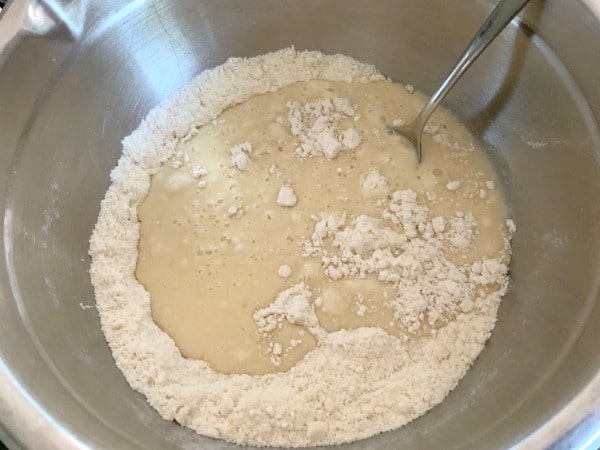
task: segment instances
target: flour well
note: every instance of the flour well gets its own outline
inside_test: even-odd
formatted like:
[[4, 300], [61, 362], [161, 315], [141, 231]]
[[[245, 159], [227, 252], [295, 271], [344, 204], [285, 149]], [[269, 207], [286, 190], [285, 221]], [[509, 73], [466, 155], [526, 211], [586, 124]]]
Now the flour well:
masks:
[[[303, 101], [290, 101], [272, 122], [292, 140], [274, 145], [272, 151], [277, 156], [277, 146], [318, 169], [321, 160], [333, 164], [330, 176], [356, 181], [355, 190], [365, 196], [359, 201], [343, 191], [326, 192], [326, 181], [286, 172], [287, 167], [267, 159], [270, 150], [242, 138], [215, 149], [225, 161], [222, 169], [207, 155], [203, 162], [181, 145], [192, 141], [204, 124], [219, 130], [222, 111], [258, 95], [270, 93], [310, 79], [349, 83], [383, 83], [383, 77], [372, 67], [343, 56], [287, 49], [250, 59], [232, 59], [221, 66], [206, 72], [151, 112], [138, 129], [123, 141], [123, 154], [111, 176], [112, 183], [104, 199], [91, 242], [91, 274], [103, 330], [117, 364], [132, 387], [146, 396], [150, 404], [167, 420], [174, 420], [204, 435], [246, 445], [295, 447], [334, 444], [355, 440], [399, 427], [423, 414], [438, 403], [453, 389], [482, 349], [495, 324], [497, 307], [507, 287], [508, 239], [499, 250], [476, 253], [476, 244], [488, 225], [462, 206], [471, 193], [482, 207], [500, 197], [491, 178], [456, 179], [462, 173], [421, 172], [418, 182], [433, 189], [422, 192], [398, 183], [409, 174], [385, 172], [394, 164], [384, 155], [358, 177], [355, 160], [369, 154], [364, 142], [388, 142], [384, 131], [375, 139], [372, 123], [382, 114], [359, 111], [351, 92]], [[310, 206], [306, 183], [323, 183], [323, 195], [347, 206], [344, 211], [314, 211], [308, 215], [310, 226], [301, 242], [293, 242], [299, 256], [296, 261], [275, 253], [267, 263], [274, 268], [259, 277], [272, 277], [285, 286], [262, 307], [248, 312], [273, 366], [281, 367], [293, 353], [310, 344], [313, 349], [287, 371], [255, 376], [219, 373], [203, 360], [183, 357], [172, 338], [153, 321], [150, 295], [135, 277], [140, 238], [139, 209], [151, 188], [151, 177], [161, 178], [167, 198], [183, 195], [210, 195], [214, 186], [231, 187], [229, 199], [190, 207], [234, 228], [261, 219], [266, 223], [284, 217], [297, 224]], [[322, 271], [329, 283], [347, 284], [352, 297], [347, 304], [356, 320], [374, 320], [381, 311], [372, 298], [385, 295], [390, 324], [339, 329], [326, 320], [327, 313], [340, 307], [337, 289], [311, 287], [307, 274]], [[255, 208], [248, 192], [237, 192], [235, 184], [255, 174], [272, 178], [273, 190], [264, 193], [265, 211]], [[439, 145], [454, 161], [472, 153], [470, 142], [455, 143], [451, 134], [432, 128], [426, 145]], [[222, 245], [241, 256], [251, 244], [223, 236]], [[513, 221], [503, 216], [501, 237], [516, 231]], [[354, 292], [355, 283], [367, 286], [384, 285], [384, 290]], [[293, 327], [294, 337], [284, 341], [276, 333], [283, 327]], [[212, 256], [218, 249], [207, 244], [201, 254]], [[159, 251], [164, 243], [154, 242], [148, 252]], [[193, 259], [178, 260], [183, 272]], [[368, 204], [368, 211], [354, 212], [362, 203]], [[183, 249], [194, 245], [192, 240], [181, 243]]]

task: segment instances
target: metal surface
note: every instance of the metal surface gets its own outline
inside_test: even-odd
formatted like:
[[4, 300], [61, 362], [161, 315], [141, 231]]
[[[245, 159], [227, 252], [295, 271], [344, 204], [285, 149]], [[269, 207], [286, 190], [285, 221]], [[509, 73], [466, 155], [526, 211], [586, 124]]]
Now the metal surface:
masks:
[[[386, 74], [430, 94], [493, 7], [491, 0], [381, 0], [373, 3], [360, 0], [217, 0], [69, 2], [63, 10], [59, 1], [29, 3], [24, 0], [8, 5], [0, 19], [0, 34], [5, 44], [0, 54], [0, 202], [2, 228], [0, 278], [0, 437], [11, 448], [234, 449], [239, 447], [204, 438], [161, 418], [124, 381], [105, 343], [93, 305], [87, 258], [88, 239], [120, 150], [120, 142], [157, 103], [206, 68], [223, 63], [227, 57], [256, 55], [288, 46], [343, 53], [374, 64]], [[344, 449], [420, 449], [595, 448], [600, 422], [600, 254], [600, 119], [600, 7], [593, 1], [534, 0], [481, 56], [447, 98], [445, 103], [483, 140], [502, 179], [519, 230], [515, 236], [512, 287], [502, 304], [493, 337], [471, 370], [442, 404], [402, 429], [348, 445]], [[55, 22], [46, 33], [37, 28], [24, 32], [13, 19], [24, 11], [26, 21], [37, 11], [37, 24]]]
[[466, 71], [478, 57], [523, 8], [530, 0], [501, 0], [475, 35], [455, 66], [430, 98], [428, 102], [413, 121], [405, 125], [395, 126], [391, 125], [387, 128], [406, 137], [416, 152], [418, 164], [420, 163], [422, 155], [421, 138], [427, 122], [435, 110]]

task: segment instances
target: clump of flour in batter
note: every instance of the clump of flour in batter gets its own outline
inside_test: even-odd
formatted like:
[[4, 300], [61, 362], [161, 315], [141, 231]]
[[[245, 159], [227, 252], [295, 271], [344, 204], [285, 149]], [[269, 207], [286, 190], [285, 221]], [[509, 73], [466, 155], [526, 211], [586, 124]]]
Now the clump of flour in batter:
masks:
[[286, 104], [289, 110], [288, 119], [292, 135], [300, 138], [300, 144], [295, 152], [301, 157], [323, 156], [327, 159], [333, 159], [342, 151], [356, 148], [360, 144], [361, 139], [357, 131], [351, 127], [343, 129], [340, 125], [341, 119], [357, 117], [356, 111], [348, 98], [337, 98], [319, 100], [302, 104], [296, 101]]

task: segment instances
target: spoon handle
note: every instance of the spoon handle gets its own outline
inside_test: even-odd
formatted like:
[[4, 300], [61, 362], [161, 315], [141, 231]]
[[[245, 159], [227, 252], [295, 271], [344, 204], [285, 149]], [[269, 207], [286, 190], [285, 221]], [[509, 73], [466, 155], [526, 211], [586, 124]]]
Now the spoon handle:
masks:
[[473, 38], [465, 51], [456, 65], [437, 90], [432, 96], [427, 104], [420, 113], [415, 121], [422, 129], [433, 112], [447, 94], [468, 68], [491, 42], [511, 21], [530, 0], [501, 0]]

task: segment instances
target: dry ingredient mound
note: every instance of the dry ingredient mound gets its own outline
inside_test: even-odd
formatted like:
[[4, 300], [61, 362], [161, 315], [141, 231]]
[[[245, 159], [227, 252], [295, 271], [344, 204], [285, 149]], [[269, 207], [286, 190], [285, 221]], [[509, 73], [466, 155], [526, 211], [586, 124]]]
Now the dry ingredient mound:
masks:
[[[468, 248], [475, 224], [468, 214], [449, 218], [431, 217], [412, 191], [393, 191], [381, 217], [315, 216], [315, 231], [303, 244], [304, 255], [318, 256], [331, 279], [371, 273], [393, 284], [400, 295], [391, 301], [397, 320], [410, 330], [436, 325], [442, 314], [454, 319], [430, 332], [399, 340], [376, 327], [326, 333], [320, 326], [314, 309], [319, 304], [305, 284], [297, 284], [282, 292], [269, 307], [253, 313], [260, 331], [267, 332], [284, 320], [303, 325], [319, 339], [319, 346], [289, 371], [259, 376], [215, 373], [204, 361], [183, 358], [172, 339], [153, 322], [149, 294], [135, 278], [139, 232], [137, 209], [149, 190], [151, 177], [169, 160], [177, 160], [176, 145], [191, 138], [202, 125], [214, 121], [223, 110], [255, 96], [299, 82], [316, 79], [364, 83], [384, 79], [373, 67], [340, 55], [332, 56], [290, 48], [250, 59], [231, 59], [221, 66], [205, 72], [149, 113], [138, 129], [123, 140], [123, 154], [115, 168], [90, 242], [91, 274], [103, 331], [117, 363], [132, 388], [144, 394], [152, 406], [167, 420], [173, 420], [204, 435], [246, 445], [294, 447], [336, 444], [364, 438], [401, 426], [418, 417], [443, 400], [463, 376], [482, 349], [495, 324], [497, 308], [507, 286], [507, 266], [495, 260], [479, 261], [462, 270], [436, 255], [441, 245]], [[339, 130], [339, 120], [357, 115], [351, 104], [340, 99], [303, 105], [288, 103], [291, 133], [299, 137], [298, 156], [331, 158], [360, 144], [360, 137], [353, 128]], [[242, 171], [252, 170], [252, 148], [248, 142], [230, 148], [232, 168]], [[379, 173], [373, 171], [363, 183], [366, 191], [387, 191], [389, 186]], [[293, 189], [284, 184], [277, 201], [281, 207], [292, 207], [296, 200]], [[496, 286], [476, 302], [463, 302], [482, 286]], [[394, 232], [380, 224], [383, 219], [402, 224], [403, 233]], [[206, 172], [199, 166], [193, 173], [199, 184]], [[280, 277], [290, 276], [290, 266], [281, 266]], [[273, 360], [276, 364], [282, 348], [273, 347]], [[238, 206], [230, 214], [244, 214]], [[428, 282], [419, 286], [422, 275]]]

